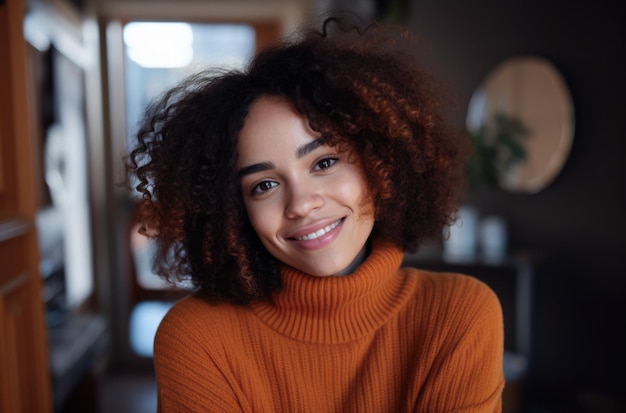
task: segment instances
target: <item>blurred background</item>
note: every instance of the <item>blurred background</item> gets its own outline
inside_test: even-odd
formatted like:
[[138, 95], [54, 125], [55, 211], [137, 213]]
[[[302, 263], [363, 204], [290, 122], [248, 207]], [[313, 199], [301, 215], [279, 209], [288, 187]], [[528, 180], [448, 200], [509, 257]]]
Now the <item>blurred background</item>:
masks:
[[[341, 9], [408, 28], [418, 41], [414, 52], [452, 98], [445, 112], [451, 124], [471, 137], [476, 152], [468, 171], [471, 177], [459, 223], [451, 228], [447, 240], [406, 257], [407, 264], [428, 268], [461, 271], [485, 280], [501, 298], [505, 321], [506, 376], [505, 412], [557, 413], [562, 412], [626, 412], [625, 315], [626, 276], [624, 272], [626, 191], [624, 112], [626, 104], [624, 11], [611, 1], [510, 0], [156, 0], [0, 0], [1, 52], [10, 58], [24, 57], [22, 74], [13, 60], [4, 73], [0, 126], [19, 118], [29, 136], [12, 139], [3, 128], [0, 179], [0, 272], [0, 308], [10, 308], [14, 265], [30, 261], [40, 275], [30, 296], [22, 296], [22, 304], [44, 309], [40, 324], [44, 331], [26, 336], [40, 351], [38, 364], [6, 364], [2, 391], [21, 388], [27, 374], [40, 378], [42, 396], [55, 412], [155, 412], [156, 390], [152, 368], [152, 340], [158, 323], [171, 304], [185, 294], [185, 284], [174, 289], [161, 282], [150, 270], [151, 244], [135, 232], [135, 200], [120, 183], [123, 159], [146, 104], [188, 74], [209, 66], [242, 68], [255, 50], [323, 12]], [[1, 360], [25, 359], [7, 314], [3, 312]], [[8, 247], [23, 222], [32, 223], [35, 255], [14, 255]], [[26, 216], [9, 195], [21, 196], [19, 187], [35, 181]], [[12, 162], [12, 151], [23, 138], [32, 144], [25, 150], [32, 163]], [[25, 399], [12, 406], [5, 399], [0, 411], [37, 411]], [[10, 88], [11, 74], [24, 84], [27, 98], [24, 102]], [[28, 115], [7, 117], [20, 104]], [[15, 177], [25, 174], [33, 179], [25, 184]]]

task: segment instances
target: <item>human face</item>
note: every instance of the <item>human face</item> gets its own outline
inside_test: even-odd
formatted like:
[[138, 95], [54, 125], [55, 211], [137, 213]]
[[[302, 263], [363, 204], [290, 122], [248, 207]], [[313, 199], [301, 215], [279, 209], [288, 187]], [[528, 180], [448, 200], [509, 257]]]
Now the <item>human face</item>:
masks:
[[351, 160], [349, 153], [341, 153], [323, 143], [319, 134], [311, 129], [305, 117], [298, 113], [286, 100], [273, 97], [263, 97], [252, 104], [239, 136], [237, 147], [238, 154], [237, 165], [243, 197], [248, 217], [265, 248], [278, 260], [311, 275], [325, 276], [351, 273], [364, 257], [367, 240], [374, 226], [374, 207], [359, 165]]

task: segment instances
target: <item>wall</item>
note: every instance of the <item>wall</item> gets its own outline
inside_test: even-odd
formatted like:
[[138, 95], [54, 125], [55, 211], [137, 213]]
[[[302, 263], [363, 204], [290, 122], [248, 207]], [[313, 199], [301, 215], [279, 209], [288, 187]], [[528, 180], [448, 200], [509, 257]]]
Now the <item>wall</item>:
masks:
[[623, 264], [626, 199], [626, 172], [622, 165], [626, 151], [624, 125], [625, 96], [624, 65], [625, 14], [607, 1], [563, 1], [481, 0], [469, 2], [461, 0], [413, 0], [408, 25], [421, 40], [420, 56], [456, 97], [457, 106], [451, 108], [450, 117], [461, 128], [472, 92], [490, 70], [503, 60], [516, 55], [535, 54], [549, 59], [561, 72], [572, 93], [576, 115], [575, 136], [572, 151], [563, 171], [547, 189], [535, 195], [516, 195], [493, 189], [472, 193], [469, 198], [486, 214], [495, 213], [504, 215], [510, 224], [511, 248], [536, 250], [541, 258], [536, 267], [533, 346], [534, 356], [527, 392], [530, 405], [543, 406], [549, 411], [611, 412], [625, 409], [626, 380], [624, 310], [626, 275]]

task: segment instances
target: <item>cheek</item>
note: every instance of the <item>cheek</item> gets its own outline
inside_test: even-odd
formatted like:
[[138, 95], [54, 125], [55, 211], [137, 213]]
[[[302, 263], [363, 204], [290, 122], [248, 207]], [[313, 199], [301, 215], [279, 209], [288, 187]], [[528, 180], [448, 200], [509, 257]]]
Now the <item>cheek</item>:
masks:
[[375, 221], [375, 208], [373, 200], [368, 193], [361, 198], [359, 206], [359, 211], [358, 218], [365, 221]]
[[352, 152], [352, 155], [348, 158], [349, 168], [349, 174], [350, 181], [348, 190], [352, 193], [352, 198], [355, 199], [355, 205], [358, 210], [358, 217], [365, 219], [373, 219], [375, 215], [374, 197], [370, 189], [366, 175], [361, 161], [357, 155]]
[[277, 220], [275, 216], [273, 216], [273, 210], [270, 206], [264, 205], [261, 203], [254, 202], [254, 203], [247, 202], [245, 205], [248, 218], [254, 230], [261, 239], [267, 238], [271, 234], [275, 232], [273, 227]]
[[343, 191], [347, 199], [350, 199], [356, 210], [357, 214], [357, 218], [366, 220], [373, 219], [375, 211], [373, 198], [364, 177], [359, 173], [356, 170], [351, 180], [343, 185]]

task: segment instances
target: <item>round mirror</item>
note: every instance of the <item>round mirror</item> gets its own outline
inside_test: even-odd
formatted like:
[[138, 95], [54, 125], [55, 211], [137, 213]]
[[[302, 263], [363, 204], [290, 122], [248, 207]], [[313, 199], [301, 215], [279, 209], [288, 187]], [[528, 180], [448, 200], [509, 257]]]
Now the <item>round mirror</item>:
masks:
[[469, 105], [466, 123], [469, 134], [482, 157], [480, 162], [489, 163], [494, 172], [495, 180], [503, 189], [521, 193], [538, 193], [554, 180], [565, 163], [573, 141], [574, 125], [574, 111], [568, 88], [555, 67], [545, 59], [532, 56], [510, 58], [497, 66], [473, 94]]

